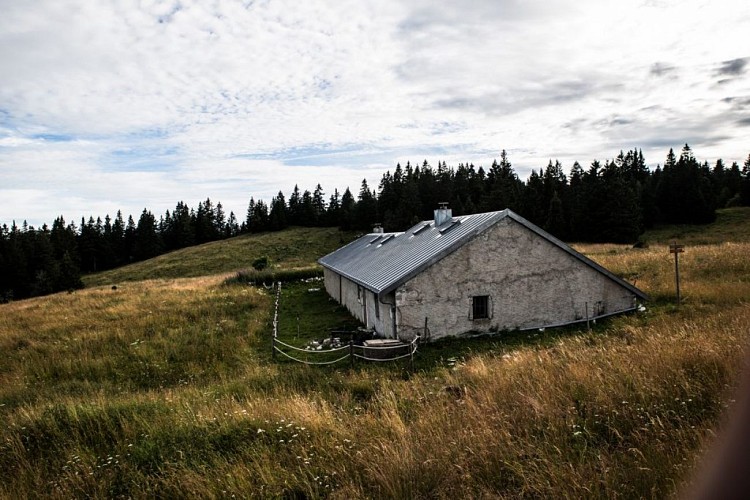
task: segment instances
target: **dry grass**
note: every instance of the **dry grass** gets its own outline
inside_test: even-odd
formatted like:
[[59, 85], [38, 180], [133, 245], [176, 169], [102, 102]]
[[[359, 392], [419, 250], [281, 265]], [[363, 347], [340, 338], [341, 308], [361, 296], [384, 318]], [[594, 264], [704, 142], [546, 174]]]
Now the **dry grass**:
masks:
[[[688, 303], [701, 304], [734, 304], [746, 301], [750, 294], [750, 243], [718, 243], [720, 244], [686, 246], [684, 253], [680, 254], [680, 269], [681, 295]], [[645, 249], [633, 249], [628, 246], [608, 244], [576, 245], [577, 249], [616, 274], [624, 277], [645, 291], [655, 300], [672, 300], [675, 296], [675, 284], [674, 255], [669, 253], [668, 245], [653, 245]]]
[[640, 250], [611, 245], [577, 247], [618, 274], [637, 280], [637, 285], [655, 298], [645, 314], [615, 318], [590, 333], [576, 330], [551, 342], [521, 345], [499, 341], [494, 351], [467, 355], [449, 366], [437, 363], [411, 374], [393, 366], [330, 370], [270, 362], [266, 341], [271, 299], [263, 289], [222, 284], [222, 277], [143, 281], [0, 305], [0, 497], [160, 497], [503, 498], [595, 498], [670, 497], [691, 475], [696, 462], [712, 440], [732, 397], [750, 334], [750, 270], [746, 258], [750, 242], [691, 245], [683, 256], [683, 307], [671, 305], [673, 261], [663, 244]]

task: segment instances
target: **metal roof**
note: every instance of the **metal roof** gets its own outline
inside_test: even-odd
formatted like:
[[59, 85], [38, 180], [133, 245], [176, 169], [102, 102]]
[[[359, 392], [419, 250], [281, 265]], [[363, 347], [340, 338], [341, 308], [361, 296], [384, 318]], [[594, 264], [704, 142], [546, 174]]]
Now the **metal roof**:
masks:
[[643, 299], [648, 299], [644, 293], [545, 231], [506, 208], [501, 211], [452, 217], [449, 221], [436, 228], [434, 220], [422, 221], [403, 233], [372, 233], [364, 236], [318, 260], [321, 265], [378, 294], [389, 293], [428, 267], [459, 248], [476, 236], [506, 217], [514, 220], [561, 249], [629, 290]]

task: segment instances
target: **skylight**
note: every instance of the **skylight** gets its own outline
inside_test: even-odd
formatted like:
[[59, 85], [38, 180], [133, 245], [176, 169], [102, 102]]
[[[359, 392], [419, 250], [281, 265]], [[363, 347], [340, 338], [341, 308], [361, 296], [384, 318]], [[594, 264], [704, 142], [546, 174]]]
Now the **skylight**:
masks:
[[439, 230], [440, 234], [444, 234], [461, 223], [460, 219], [456, 220], [454, 220], [450, 222], [447, 226], [442, 228]]
[[416, 235], [417, 235], [423, 232], [428, 229], [431, 225], [431, 223], [426, 223], [421, 227], [417, 229], [411, 234]]

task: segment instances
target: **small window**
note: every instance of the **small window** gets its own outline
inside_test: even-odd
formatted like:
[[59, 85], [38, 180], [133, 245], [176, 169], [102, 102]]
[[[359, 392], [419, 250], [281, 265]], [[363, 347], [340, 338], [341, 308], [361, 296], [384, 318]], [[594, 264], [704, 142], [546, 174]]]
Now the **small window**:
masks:
[[472, 319], [476, 320], [485, 319], [489, 318], [489, 296], [473, 296], [472, 313]]

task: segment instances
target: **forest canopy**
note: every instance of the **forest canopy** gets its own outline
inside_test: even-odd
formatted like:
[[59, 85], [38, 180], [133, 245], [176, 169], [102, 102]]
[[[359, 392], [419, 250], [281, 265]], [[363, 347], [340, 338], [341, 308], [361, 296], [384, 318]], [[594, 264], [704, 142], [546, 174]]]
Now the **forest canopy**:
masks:
[[381, 223], [386, 231], [401, 231], [420, 221], [432, 218], [432, 211], [441, 202], [447, 202], [455, 215], [510, 209], [565, 241], [634, 243], [645, 229], [658, 224], [700, 224], [713, 222], [717, 208], [750, 204], [750, 154], [741, 168], [736, 161], [727, 167], [721, 158], [713, 165], [698, 162], [687, 143], [678, 156], [670, 149], [663, 164], [650, 171], [641, 150], [632, 149], [602, 163], [595, 160], [586, 169], [576, 161], [567, 172], [557, 160], [531, 173], [525, 181], [518, 177], [505, 150], [486, 170], [470, 163], [448, 166], [444, 161], [432, 166], [425, 161], [420, 165], [396, 165], [395, 170], [384, 173], [376, 190], [363, 180], [355, 197], [348, 187], [342, 194], [336, 189], [327, 199], [320, 183], [310, 192], [295, 185], [287, 200], [282, 190], [268, 202], [250, 198], [244, 219], [240, 222], [232, 211], [227, 216], [220, 201], [215, 204], [208, 198], [193, 209], [181, 201], [158, 218], [145, 207], [137, 222], [129, 215], [126, 221], [120, 211], [114, 216], [82, 218], [79, 227], [59, 217], [48, 227], [35, 228], [24, 224], [0, 225], [0, 302], [82, 287], [80, 275], [109, 269], [185, 247], [248, 233], [280, 230], [290, 226], [322, 226], [369, 232], [375, 223]]

